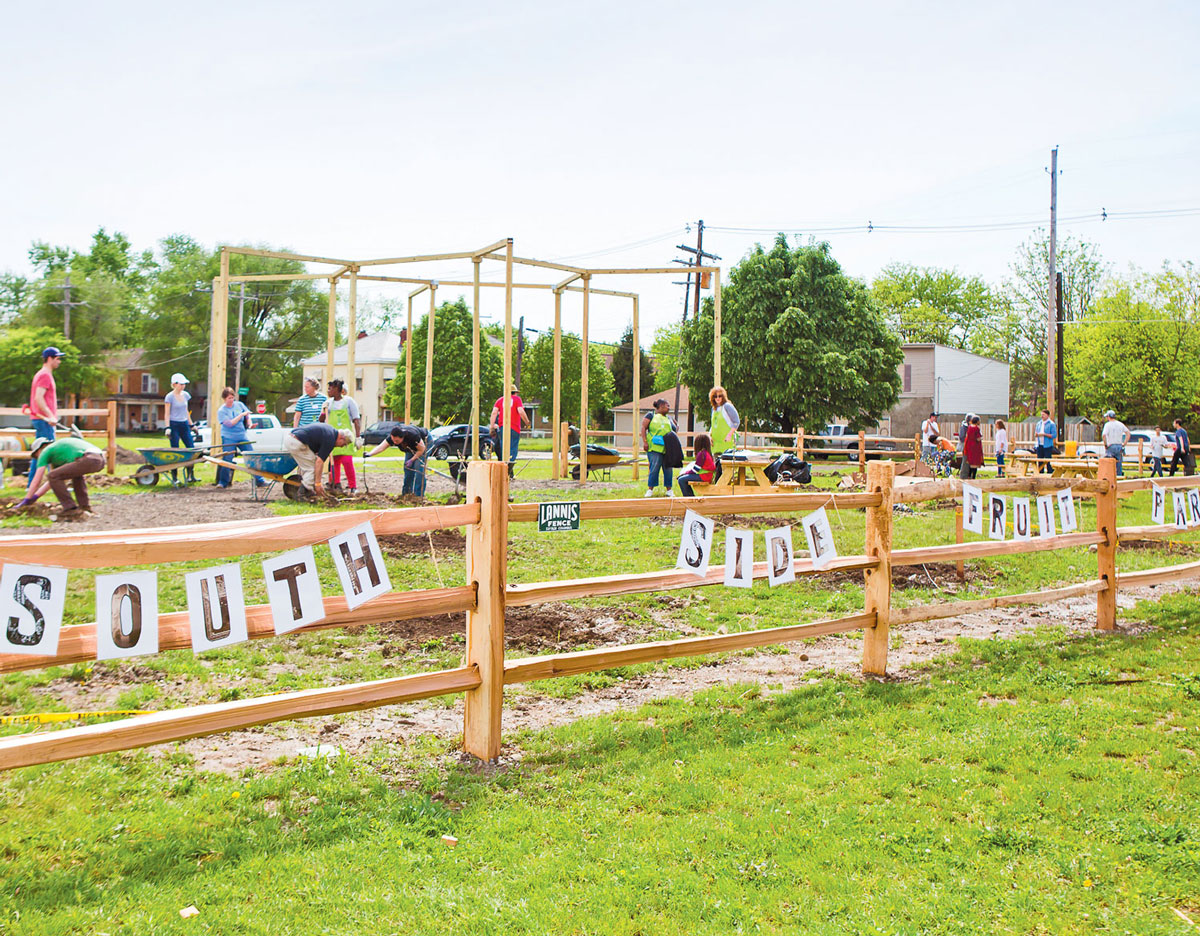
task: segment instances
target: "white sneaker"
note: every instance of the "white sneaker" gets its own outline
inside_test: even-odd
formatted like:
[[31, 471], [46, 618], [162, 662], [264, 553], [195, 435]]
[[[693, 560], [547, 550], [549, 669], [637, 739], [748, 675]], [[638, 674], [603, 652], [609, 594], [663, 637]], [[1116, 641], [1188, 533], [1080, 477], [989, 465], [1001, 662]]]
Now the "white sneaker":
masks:
[[674, 497], [675, 493], [673, 489], [667, 489], [667, 496], [670, 497]]
[[653, 489], [647, 489], [643, 495], [644, 498], [649, 498], [655, 495]]

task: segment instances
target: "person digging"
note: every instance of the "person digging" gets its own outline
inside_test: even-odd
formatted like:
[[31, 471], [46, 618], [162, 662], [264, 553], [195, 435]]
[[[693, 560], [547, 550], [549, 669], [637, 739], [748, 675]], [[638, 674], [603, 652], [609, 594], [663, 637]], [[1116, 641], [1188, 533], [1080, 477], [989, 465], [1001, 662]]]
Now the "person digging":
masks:
[[[48, 490], [53, 490], [63, 508], [57, 519], [64, 521], [77, 521], [92, 517], [85, 475], [103, 470], [105, 466], [105, 458], [100, 449], [82, 439], [66, 438], [54, 441], [41, 437], [35, 440], [31, 448], [31, 458], [37, 458], [36, 467], [27, 496], [16, 505], [19, 510], [33, 504]], [[74, 487], [74, 499], [68, 489], [68, 481]]]
[[313, 422], [292, 430], [284, 436], [284, 448], [295, 460], [301, 472], [301, 496], [307, 498], [327, 496], [323, 484], [325, 468], [336, 448], [354, 444], [354, 430], [338, 430], [326, 423]]

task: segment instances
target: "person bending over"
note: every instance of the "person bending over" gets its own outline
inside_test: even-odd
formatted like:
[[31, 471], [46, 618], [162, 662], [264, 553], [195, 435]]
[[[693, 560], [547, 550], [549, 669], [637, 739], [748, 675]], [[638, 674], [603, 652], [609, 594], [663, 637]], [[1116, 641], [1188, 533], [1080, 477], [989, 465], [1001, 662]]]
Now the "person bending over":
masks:
[[391, 446], [395, 446], [407, 454], [404, 466], [403, 494], [412, 494], [422, 498], [425, 494], [426, 482], [425, 466], [426, 462], [426, 444], [427, 432], [420, 427], [404, 424], [400, 424], [391, 429], [386, 439], [369, 452], [365, 453], [364, 457], [377, 455]]
[[336, 447], [353, 444], [354, 440], [353, 430], [338, 430], [325, 423], [311, 422], [284, 435], [284, 448], [295, 460], [301, 472], [301, 493], [303, 497], [325, 496], [323, 477], [326, 465]]
[[[22, 507], [31, 505], [47, 491], [52, 489], [64, 509], [58, 519], [65, 521], [84, 520], [92, 516], [85, 475], [103, 470], [105, 466], [105, 458], [101, 450], [82, 439], [70, 437], [52, 442], [44, 437], [34, 440], [30, 455], [38, 459], [29, 493], [17, 506]], [[72, 482], [75, 498], [68, 490], [67, 481]]]

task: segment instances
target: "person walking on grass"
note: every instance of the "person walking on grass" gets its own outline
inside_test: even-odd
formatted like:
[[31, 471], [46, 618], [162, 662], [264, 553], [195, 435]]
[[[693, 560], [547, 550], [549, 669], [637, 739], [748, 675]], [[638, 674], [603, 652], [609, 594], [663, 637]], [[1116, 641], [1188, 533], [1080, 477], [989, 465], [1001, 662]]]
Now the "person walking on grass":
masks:
[[[247, 450], [251, 447], [246, 433], [250, 425], [250, 416], [248, 408], [238, 400], [233, 387], [225, 387], [221, 393], [222, 403], [215, 414], [221, 429], [222, 460], [229, 462], [235, 461], [238, 453]], [[223, 489], [229, 488], [233, 481], [234, 473], [232, 468], [218, 466], [215, 484]]]
[[960, 477], [964, 480], [974, 479], [983, 462], [982, 436], [979, 416], [972, 416], [971, 422], [967, 428], [963, 446], [963, 456], [960, 468]]
[[301, 472], [301, 493], [302, 497], [325, 496], [323, 478], [326, 465], [337, 447], [352, 444], [355, 439], [351, 430], [338, 430], [325, 423], [311, 422], [284, 435], [284, 449], [294, 458]]
[[427, 430], [417, 426], [401, 424], [391, 429], [387, 438], [372, 450], [364, 453], [364, 458], [377, 455], [391, 446], [395, 446], [408, 455], [404, 464], [404, 476], [402, 492], [424, 498], [426, 486], [426, 443], [428, 436]]
[[1008, 440], [1006, 424], [1002, 418], [995, 421], [995, 433], [994, 440], [998, 477], [1004, 477], [1004, 473], [1005, 461], [1008, 450]]
[[694, 440], [694, 463], [679, 475], [678, 481], [683, 497], [695, 497], [691, 485], [697, 483], [711, 484], [713, 480], [716, 464], [712, 453], [710, 437], [706, 434], [697, 434]]
[[[49, 490], [53, 490], [63, 508], [58, 520], [69, 522], [88, 519], [92, 516], [85, 475], [103, 470], [105, 466], [105, 457], [101, 450], [80, 438], [68, 437], [54, 442], [43, 437], [35, 440], [30, 453], [37, 461], [30, 488], [25, 498], [17, 504], [21, 508], [31, 505]], [[68, 489], [68, 482], [73, 483], [74, 499]]]
[[1052, 474], [1052, 468], [1050, 461], [1054, 453], [1058, 430], [1055, 422], [1051, 419], [1049, 410], [1044, 407], [1041, 411], [1041, 417], [1035, 427], [1036, 451], [1040, 473]]
[[[340, 378], [329, 381], [328, 388], [329, 395], [320, 418], [335, 428], [352, 431], [356, 440], [361, 436], [361, 415], [356, 401], [345, 393], [345, 383]], [[356, 475], [354, 464], [355, 444], [335, 448], [331, 470], [331, 488], [339, 489], [341, 469], [345, 470], [346, 480], [350, 495], [357, 495]]]
[[[58, 421], [57, 410], [57, 396], [54, 372], [62, 363], [62, 352], [56, 347], [51, 346], [44, 349], [42, 353], [43, 364], [35, 374], [31, 384], [29, 410], [35, 439], [44, 438], [53, 441], [55, 437], [55, 427]], [[34, 472], [32, 456], [27, 480], [27, 493], [32, 487]]]
[[1163, 433], [1161, 427], [1156, 425], [1150, 440], [1151, 446], [1151, 472], [1150, 477], [1164, 477], [1163, 464], [1167, 439]]
[[502, 461], [504, 457], [503, 446], [504, 433], [507, 427], [510, 446], [509, 455], [509, 477], [513, 476], [515, 462], [519, 448], [521, 428], [531, 428], [531, 422], [525, 410], [515, 383], [510, 392], [511, 408], [509, 418], [505, 418], [503, 411], [503, 396], [499, 397], [494, 404], [489, 423], [489, 433], [492, 439], [496, 459]]
[[1104, 413], [1105, 422], [1102, 431], [1102, 438], [1104, 446], [1104, 457], [1116, 459], [1116, 476], [1122, 476], [1125, 447], [1132, 436], [1124, 423], [1117, 419], [1114, 411], [1110, 409]]
[[306, 377], [303, 383], [305, 392], [296, 400], [294, 407], [293, 427], [298, 428], [318, 421], [326, 402], [326, 397], [319, 392], [319, 380], [314, 377]]
[[[180, 448], [191, 449], [195, 443], [192, 432], [194, 427], [190, 416], [189, 405], [191, 396], [185, 389], [189, 382], [183, 374], [177, 372], [171, 376], [172, 389], [164, 398], [168, 411], [169, 435], [171, 448]], [[194, 466], [187, 466], [185, 470], [185, 483], [195, 483]], [[172, 482], [178, 484], [177, 471], [172, 470]]]
[[1184, 475], [1189, 476], [1194, 475], [1195, 465], [1195, 459], [1190, 446], [1190, 439], [1181, 418], [1175, 418], [1174, 423], [1175, 429], [1174, 433], [1176, 448], [1171, 463], [1169, 471], [1170, 476], [1175, 476], [1177, 466], [1182, 462], [1184, 469]]
[[665, 398], [659, 398], [654, 401], [653, 410], [643, 418], [641, 426], [641, 436], [643, 448], [647, 453], [649, 462], [648, 487], [643, 497], [651, 497], [659, 485], [661, 472], [662, 482], [671, 497], [674, 493], [672, 487], [672, 469], [664, 465], [665, 438], [670, 433], [676, 431], [675, 423], [668, 417], [669, 403]]

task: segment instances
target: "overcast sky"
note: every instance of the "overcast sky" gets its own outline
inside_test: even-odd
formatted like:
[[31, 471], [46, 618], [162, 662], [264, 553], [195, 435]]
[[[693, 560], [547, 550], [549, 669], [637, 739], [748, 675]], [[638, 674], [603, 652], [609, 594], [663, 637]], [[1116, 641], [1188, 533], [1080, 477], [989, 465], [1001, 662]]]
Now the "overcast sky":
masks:
[[[869, 280], [890, 261], [950, 267], [998, 281], [1036, 220], [1049, 216], [1049, 149], [1060, 145], [1060, 213], [1063, 231], [1093, 239], [1116, 268], [1200, 258], [1200, 213], [1155, 220], [1097, 220], [1098, 213], [1200, 208], [1200, 3], [687, 3], [210, 3], [4, 4], [0, 72], [5, 131], [0, 152], [0, 268], [25, 273], [29, 242], [37, 239], [84, 248], [98, 225], [124, 232], [141, 248], [179, 231], [206, 243], [255, 243], [350, 259], [469, 249], [512, 235], [518, 254], [594, 265], [668, 265], [698, 217], [711, 226], [704, 244], [730, 265], [756, 241], [852, 225], [857, 231], [824, 234], [847, 273]], [[683, 287], [609, 277], [593, 285], [641, 291], [645, 330], [679, 317]], [[629, 317], [629, 303], [596, 299], [592, 334], [615, 339]], [[867, 225], [1020, 224], [1000, 231], [865, 232]], [[552, 320], [552, 299], [530, 292], [517, 305], [535, 328]], [[470, 264], [408, 269], [407, 275], [456, 277]], [[502, 316], [502, 293], [490, 291], [483, 312]]]

